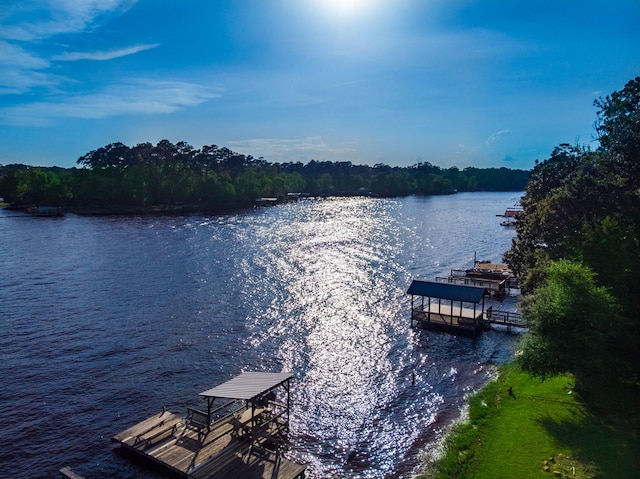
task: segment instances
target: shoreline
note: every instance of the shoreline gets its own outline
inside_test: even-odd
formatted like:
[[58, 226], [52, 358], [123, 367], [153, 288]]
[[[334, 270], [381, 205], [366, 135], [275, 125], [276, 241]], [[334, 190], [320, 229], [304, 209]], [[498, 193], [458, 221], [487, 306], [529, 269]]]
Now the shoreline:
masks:
[[420, 450], [418, 454], [420, 463], [416, 466], [412, 472], [412, 478], [417, 479], [426, 479], [431, 477], [435, 472], [439, 462], [444, 459], [447, 453], [447, 443], [452, 440], [456, 433], [456, 428], [462, 426], [470, 421], [470, 402], [472, 397], [480, 393], [492, 383], [499, 379], [501, 365], [490, 365], [493, 370], [490, 377], [479, 389], [470, 392], [465, 396], [463, 405], [458, 410], [458, 415], [441, 426], [438, 431], [434, 431], [435, 440], [427, 443]]
[[637, 468], [640, 449], [637, 439], [639, 431], [637, 415], [629, 417], [629, 411], [633, 411], [640, 393], [640, 384], [611, 383], [607, 389], [595, 385], [589, 393], [597, 393], [599, 401], [594, 407], [581, 393], [576, 391], [573, 376], [562, 374], [542, 380], [522, 371], [513, 361], [499, 367], [499, 376], [469, 397], [469, 418], [453, 424], [444, 441], [443, 456], [428, 464], [414, 479], [434, 479], [492, 477], [497, 479], [513, 477], [513, 471], [517, 471], [520, 478], [556, 477], [582, 479], [601, 477], [625, 479], [632, 477]]

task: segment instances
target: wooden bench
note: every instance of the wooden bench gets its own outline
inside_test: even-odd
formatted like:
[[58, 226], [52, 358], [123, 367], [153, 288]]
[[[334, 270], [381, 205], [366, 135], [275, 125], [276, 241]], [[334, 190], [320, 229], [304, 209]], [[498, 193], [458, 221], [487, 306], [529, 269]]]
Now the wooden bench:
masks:
[[138, 434], [135, 438], [134, 447], [139, 449], [143, 449], [153, 444], [155, 440], [165, 436], [174, 435], [182, 423], [180, 420], [174, 419], [168, 421], [162, 421], [154, 426]]
[[188, 407], [187, 410], [188, 412], [185, 421], [186, 426], [191, 429], [197, 431], [198, 437], [198, 441], [202, 441], [202, 437], [207, 436], [203, 431], [209, 432], [210, 430], [209, 416], [206, 412], [202, 411], [192, 408]]

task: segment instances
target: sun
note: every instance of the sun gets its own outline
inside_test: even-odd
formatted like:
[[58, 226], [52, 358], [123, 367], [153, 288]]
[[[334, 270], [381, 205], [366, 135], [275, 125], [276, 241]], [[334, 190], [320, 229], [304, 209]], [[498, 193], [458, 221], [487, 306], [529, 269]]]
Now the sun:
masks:
[[365, 12], [371, 6], [372, 0], [319, 0], [319, 3], [328, 11], [333, 14], [343, 17], [357, 15]]

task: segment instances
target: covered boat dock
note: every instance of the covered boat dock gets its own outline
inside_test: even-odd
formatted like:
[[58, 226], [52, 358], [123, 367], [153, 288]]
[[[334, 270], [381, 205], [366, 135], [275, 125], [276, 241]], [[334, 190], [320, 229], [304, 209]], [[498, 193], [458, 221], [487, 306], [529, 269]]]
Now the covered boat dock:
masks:
[[288, 460], [280, 455], [288, 439], [290, 400], [290, 373], [245, 372], [222, 384], [198, 394], [207, 404], [206, 411], [188, 407], [186, 416], [181, 416], [165, 410], [113, 436], [112, 441], [118, 444], [123, 451], [152, 462], [177, 476], [189, 479], [231, 478], [245, 478], [294, 479], [304, 477], [305, 467]]
[[476, 337], [482, 332], [484, 324], [484, 306], [485, 288], [473, 286], [429, 281], [413, 280], [407, 292], [411, 297], [411, 326], [419, 327], [430, 330], [447, 332], [465, 336]]

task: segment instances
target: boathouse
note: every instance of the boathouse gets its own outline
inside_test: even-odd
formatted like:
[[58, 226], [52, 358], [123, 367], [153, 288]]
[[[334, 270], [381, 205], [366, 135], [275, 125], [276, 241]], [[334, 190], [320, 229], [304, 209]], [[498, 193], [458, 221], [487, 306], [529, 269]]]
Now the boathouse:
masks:
[[187, 414], [182, 416], [165, 410], [113, 436], [112, 441], [118, 444], [123, 451], [152, 462], [176, 476], [188, 479], [232, 478], [279, 479], [295, 479], [304, 477], [305, 467], [283, 458], [281, 453], [288, 439], [290, 402], [290, 382], [293, 374], [285, 373], [245, 372], [227, 382], [198, 394], [207, 403], [206, 410], [187, 408]]
[[474, 261], [474, 267], [467, 269], [452, 269], [451, 274], [447, 277], [437, 277], [436, 281], [484, 287], [487, 294], [492, 294], [495, 296], [504, 296], [508, 290], [519, 288], [517, 279], [507, 265], [501, 264], [496, 264], [485, 261]]
[[430, 330], [447, 332], [472, 337], [478, 336], [483, 331], [483, 325], [485, 288], [460, 284], [413, 280], [407, 292], [411, 297], [411, 325]]

